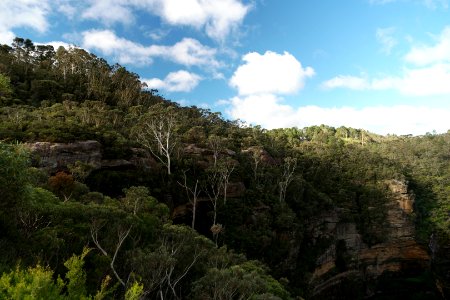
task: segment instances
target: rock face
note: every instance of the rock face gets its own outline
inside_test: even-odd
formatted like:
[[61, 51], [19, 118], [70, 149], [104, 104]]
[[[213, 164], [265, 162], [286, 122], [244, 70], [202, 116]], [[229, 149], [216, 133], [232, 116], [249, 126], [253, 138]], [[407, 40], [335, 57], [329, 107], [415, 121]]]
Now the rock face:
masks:
[[51, 173], [61, 170], [67, 169], [68, 165], [73, 165], [78, 161], [92, 166], [94, 170], [102, 168], [137, 167], [146, 168], [157, 168], [158, 165], [154, 158], [151, 157], [148, 152], [143, 149], [136, 148], [132, 148], [132, 156], [128, 160], [120, 159], [105, 160], [102, 156], [102, 146], [99, 142], [92, 140], [80, 141], [72, 143], [62, 143], [40, 142], [25, 144], [31, 151], [32, 157], [36, 158], [34, 165]]
[[40, 142], [25, 144], [30, 150], [33, 156], [38, 156], [37, 166], [52, 172], [62, 169], [67, 168], [67, 165], [74, 164], [78, 161], [85, 163], [90, 164], [95, 168], [99, 168], [101, 165], [102, 155], [101, 151], [102, 147], [99, 142], [90, 140], [92, 141], [83, 141], [71, 143], [62, 143]]
[[320, 233], [329, 236], [334, 241], [331, 246], [322, 253], [317, 260], [311, 283], [313, 287], [313, 298], [322, 299], [329, 297], [333, 299], [339, 299], [339, 297], [329, 296], [345, 282], [365, 282], [364, 297], [370, 297], [376, 293], [376, 282], [380, 277], [390, 273], [409, 274], [420, 272], [429, 268], [430, 258], [425, 247], [417, 243], [414, 238], [414, 225], [411, 219], [411, 215], [413, 211], [414, 197], [408, 193], [406, 182], [392, 180], [387, 183], [392, 195], [386, 206], [387, 213], [386, 224], [382, 224], [387, 232], [384, 243], [375, 244], [370, 247], [363, 242], [362, 235], [358, 232], [356, 224], [341, 221], [339, 209], [321, 215], [322, 229]]
[[259, 161], [267, 165], [271, 165], [272, 166], [277, 164], [276, 160], [264, 149], [261, 147], [257, 146], [253, 146], [248, 148], [241, 151], [242, 153], [246, 153], [252, 155], [254, 159]]

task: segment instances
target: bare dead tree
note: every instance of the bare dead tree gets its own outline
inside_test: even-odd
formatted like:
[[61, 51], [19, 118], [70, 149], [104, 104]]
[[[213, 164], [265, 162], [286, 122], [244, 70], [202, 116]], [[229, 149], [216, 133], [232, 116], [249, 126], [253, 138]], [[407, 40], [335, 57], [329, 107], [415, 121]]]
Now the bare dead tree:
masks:
[[213, 152], [213, 156], [214, 162], [213, 166], [216, 167], [217, 165], [220, 154], [224, 149], [225, 148], [224, 143], [225, 145], [225, 139], [216, 135], [210, 135], [208, 138], [207, 143], [208, 141], [208, 145]]
[[216, 225], [217, 217], [217, 210], [218, 200], [223, 189], [223, 182], [220, 173], [218, 172], [218, 168], [210, 168], [207, 172], [207, 177], [205, 190], [213, 206], [213, 226]]
[[171, 175], [171, 167], [172, 155], [176, 146], [177, 142], [175, 131], [177, 123], [177, 119], [174, 112], [167, 108], [166, 110], [156, 113], [150, 115], [143, 120], [135, 130], [137, 141], [154, 155], [167, 169], [168, 174]]
[[119, 227], [117, 230], [118, 240], [115, 246], [114, 252], [111, 258], [107, 251], [101, 246], [98, 237], [98, 231], [106, 224], [99, 224], [94, 220], [91, 226], [91, 236], [94, 243], [103, 255], [110, 259], [110, 267], [118, 281], [124, 286], [126, 286], [126, 284], [119, 275], [116, 270], [114, 265], [118, 254], [121, 247], [123, 243], [130, 233], [132, 226], [131, 224], [128, 228]]
[[284, 202], [285, 200], [287, 188], [291, 182], [292, 182], [294, 173], [297, 166], [297, 158], [287, 157], [284, 160], [283, 168], [283, 172], [281, 177], [281, 181], [279, 183], [279, 187], [280, 191], [279, 198], [280, 203]]
[[195, 229], [196, 212], [198, 197], [201, 191], [199, 187], [199, 180], [197, 179], [193, 188], [188, 186], [187, 181], [186, 171], [184, 172], [183, 173], [184, 183], [182, 183], [178, 182], [178, 184], [184, 188], [186, 192], [189, 201], [192, 206], [192, 210], [193, 214], [191, 228]]
[[255, 182], [256, 182], [258, 178], [258, 174], [259, 166], [262, 161], [261, 152], [260, 154], [260, 149], [255, 149], [255, 150], [251, 152], [252, 157], [252, 161], [251, 166], [253, 173]]
[[221, 178], [223, 190], [223, 200], [225, 205], [226, 205], [227, 197], [227, 191], [230, 178], [231, 175], [235, 168], [236, 164], [232, 159], [225, 159], [219, 163], [219, 171], [218, 169]]

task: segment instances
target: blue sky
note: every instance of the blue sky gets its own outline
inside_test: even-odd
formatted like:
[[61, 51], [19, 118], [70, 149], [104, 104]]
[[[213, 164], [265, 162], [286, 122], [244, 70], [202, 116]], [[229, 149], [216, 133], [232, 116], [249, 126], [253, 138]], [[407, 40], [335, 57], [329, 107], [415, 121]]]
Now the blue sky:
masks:
[[450, 127], [450, 20], [449, 0], [316, 0], [107, 0], [0, 0], [0, 43], [10, 43], [15, 36], [29, 38], [38, 43], [81, 47], [107, 59], [110, 64], [118, 62], [137, 74], [152, 88], [157, 88], [164, 97], [184, 105], [194, 105], [222, 112], [225, 117], [271, 128], [327, 124], [337, 127], [342, 125], [365, 129], [382, 134], [424, 134], [431, 131], [446, 132]]

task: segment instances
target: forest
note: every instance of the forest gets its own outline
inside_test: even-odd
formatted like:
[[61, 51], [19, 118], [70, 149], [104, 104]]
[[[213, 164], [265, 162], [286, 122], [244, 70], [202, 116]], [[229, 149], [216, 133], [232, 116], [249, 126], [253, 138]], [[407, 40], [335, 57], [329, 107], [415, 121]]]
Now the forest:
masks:
[[[30, 39], [16, 38], [11, 46], [0, 44], [0, 299], [401, 299], [444, 299], [450, 297], [450, 133], [415, 136], [378, 135], [361, 129], [342, 127], [318, 126], [269, 130], [225, 118], [219, 113], [196, 107], [184, 107], [163, 97], [140, 81], [138, 75], [81, 49], [35, 45]], [[403, 224], [411, 224], [411, 233], [401, 235], [402, 241], [414, 245], [386, 260], [386, 270], [374, 276], [367, 252], [380, 258], [380, 250], [399, 243], [390, 233], [393, 216], [390, 208], [397, 198], [393, 184], [406, 187], [400, 194], [414, 203], [401, 214]], [[348, 235], [338, 228], [354, 228], [359, 241], [357, 246], [349, 243]], [[422, 252], [419, 264], [413, 253]]]

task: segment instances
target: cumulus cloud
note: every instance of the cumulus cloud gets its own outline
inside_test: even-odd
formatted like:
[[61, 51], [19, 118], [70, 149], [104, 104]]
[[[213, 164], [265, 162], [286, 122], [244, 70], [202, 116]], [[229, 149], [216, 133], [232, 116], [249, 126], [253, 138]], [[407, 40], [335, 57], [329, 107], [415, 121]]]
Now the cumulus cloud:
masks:
[[90, 0], [90, 5], [82, 13], [82, 18], [87, 19], [91, 19], [100, 21], [108, 25], [111, 25], [115, 23], [129, 24], [134, 21], [134, 17], [133, 12], [129, 6], [128, 1], [108, 0]]
[[450, 95], [450, 64], [436, 64], [431, 66], [422, 68], [415, 68], [411, 69], [405, 68], [401, 76], [395, 76], [370, 79], [366, 77], [350, 76], [340, 75], [333, 78], [322, 83], [322, 87], [326, 89], [345, 88], [355, 90], [395, 90], [404, 95], [417, 97], [422, 96], [429, 96]]
[[22, 27], [27, 27], [42, 33], [48, 30], [49, 24], [47, 20], [47, 16], [50, 12], [50, 5], [48, 0], [2, 0], [0, 3], [0, 42], [10, 44], [15, 35], [11, 29]]
[[195, 39], [189, 38], [184, 38], [179, 42], [171, 46], [151, 46], [149, 51], [154, 53], [154, 55], [160, 56], [166, 58], [183, 65], [190, 66], [196, 65], [207, 66], [214, 68], [220, 67], [222, 65], [215, 58], [216, 53], [216, 49], [203, 45], [199, 41]]
[[282, 104], [283, 99], [273, 94], [259, 94], [257, 95], [251, 95], [242, 97], [237, 96], [230, 99], [230, 103], [231, 105], [227, 112], [233, 119], [240, 119], [252, 124], [256, 124], [268, 129], [286, 127], [292, 127], [295, 122], [293, 120], [296, 116], [295, 110], [290, 106]]
[[122, 64], [127, 64], [144, 65], [152, 63], [153, 57], [160, 57], [185, 66], [201, 66], [213, 69], [220, 67], [221, 63], [215, 59], [216, 49], [203, 45], [197, 40], [190, 38], [184, 38], [179, 42], [171, 46], [153, 45], [149, 46], [145, 46], [117, 36], [113, 31], [107, 30], [90, 30], [82, 33], [82, 46], [87, 49], [100, 51], [103, 55], [113, 56], [115, 60]]
[[64, 15], [70, 19], [73, 19], [77, 12], [77, 7], [73, 5], [73, 0], [72, 2], [69, 0], [56, 0], [56, 2], [55, 4], [57, 8], [57, 11], [64, 14]]
[[292, 94], [303, 88], [305, 79], [314, 75], [314, 71], [311, 67], [303, 68], [300, 62], [294, 56], [287, 52], [280, 54], [270, 51], [266, 51], [263, 55], [253, 52], [244, 55], [243, 60], [245, 63], [237, 68], [230, 80], [230, 85], [238, 90], [239, 95], [249, 95], [265, 93], [266, 94]]
[[322, 87], [325, 89], [346, 88], [354, 90], [364, 90], [370, 88], [370, 84], [367, 79], [367, 78], [355, 76], [345, 75], [339, 75], [335, 77], [322, 83]]
[[251, 7], [252, 6], [243, 4], [241, 0], [133, 0], [125, 1], [119, 0], [89, 0], [90, 5], [82, 12], [82, 17], [88, 19], [99, 20], [108, 25], [116, 23], [128, 24], [134, 22], [134, 10], [145, 11], [159, 17], [168, 24], [176, 26], [189, 26], [199, 30], [204, 30], [207, 35], [212, 38], [218, 40], [223, 40], [228, 35], [239, 27]]
[[450, 95], [450, 27], [446, 27], [439, 36], [434, 45], [427, 45], [413, 46], [411, 50], [404, 56], [404, 61], [412, 65], [403, 67], [399, 75], [393, 76], [382, 76], [371, 79], [367, 76], [339, 75], [323, 82], [321, 86], [325, 89], [345, 88], [355, 90], [394, 90], [404, 95], [411, 96], [435, 96]]
[[292, 127], [297, 127], [301, 128], [320, 124], [324, 124], [335, 127], [346, 126], [356, 128], [363, 128], [372, 132], [380, 134], [409, 134], [420, 135], [435, 130], [440, 133], [445, 132], [450, 128], [450, 121], [448, 117], [450, 113], [450, 108], [445, 109], [439, 108], [420, 107], [403, 105], [393, 106], [377, 106], [358, 109], [351, 107], [341, 107], [327, 108], [316, 106], [304, 106], [297, 108], [284, 104], [282, 99], [271, 96], [263, 96], [251, 96], [242, 98], [236, 97], [232, 99], [232, 107], [228, 110], [228, 114], [232, 117], [241, 119], [253, 124], [257, 124], [268, 129]]
[[107, 30], [90, 30], [82, 33], [83, 40], [82, 41], [82, 47], [91, 50], [97, 50], [105, 55], [112, 56], [122, 64], [133, 64], [140, 65], [152, 63], [151, 52], [148, 47], [142, 45], [117, 36], [113, 31]]
[[408, 52], [404, 58], [407, 62], [412, 63], [418, 65], [426, 65], [435, 63], [446, 62], [450, 62], [450, 26], [446, 26], [437, 39], [436, 44], [431, 46], [425, 45], [415, 46]]
[[155, 9], [155, 12], [165, 21], [170, 24], [175, 25], [191, 26], [199, 28], [204, 27], [207, 35], [214, 39], [221, 40], [225, 38], [231, 31], [239, 26], [250, 9], [250, 5], [245, 5], [239, 0], [223, 0], [219, 1], [209, 0], [152, 0], [150, 6], [151, 9]]
[[227, 112], [231, 117], [240, 119], [250, 123], [262, 125], [267, 128], [284, 127], [292, 126], [297, 116], [296, 111], [291, 107], [283, 103], [284, 99], [280, 95], [294, 94], [304, 87], [306, 78], [314, 76], [315, 71], [310, 67], [303, 68], [301, 64], [294, 56], [287, 52], [280, 54], [268, 51], [261, 55], [255, 52], [249, 53], [243, 56], [244, 63], [236, 69], [229, 82], [230, 86], [234, 87], [238, 92], [238, 96], [232, 98], [227, 101], [222, 100], [219, 104], [228, 104], [230, 106]]
[[0, 44], [11, 44], [14, 38], [15, 38], [15, 34], [11, 31], [7, 30], [2, 30], [0, 27]]
[[148, 88], [165, 90], [169, 92], [189, 92], [195, 88], [201, 80], [200, 76], [194, 73], [191, 73], [184, 70], [180, 70], [178, 71], [169, 73], [163, 80], [158, 78], [146, 79], [142, 80], [147, 84]]

